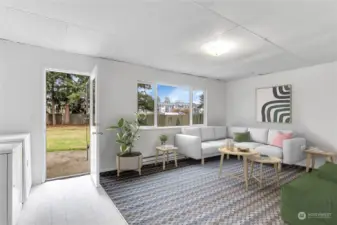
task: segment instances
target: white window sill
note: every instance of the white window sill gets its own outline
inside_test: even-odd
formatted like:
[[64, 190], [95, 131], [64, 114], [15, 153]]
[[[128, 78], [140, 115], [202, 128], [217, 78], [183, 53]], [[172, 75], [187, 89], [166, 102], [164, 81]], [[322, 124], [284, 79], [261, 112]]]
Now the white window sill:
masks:
[[196, 127], [204, 127], [208, 125], [198, 124], [200, 125], [184, 126], [172, 126], [162, 127], [146, 126], [142, 126], [141, 125], [140, 130], [158, 130], [173, 129], [189, 128]]

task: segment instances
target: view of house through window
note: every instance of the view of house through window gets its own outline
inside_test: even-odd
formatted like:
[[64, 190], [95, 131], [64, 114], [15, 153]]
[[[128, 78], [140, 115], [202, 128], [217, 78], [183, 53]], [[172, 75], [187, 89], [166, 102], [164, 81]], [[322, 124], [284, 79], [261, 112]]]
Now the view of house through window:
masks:
[[152, 84], [144, 83], [139, 82], [137, 87], [138, 97], [138, 111], [146, 114], [147, 116], [145, 120], [140, 122], [142, 126], [156, 126], [160, 127], [171, 126], [187, 126], [195, 124], [204, 124], [204, 90], [192, 90], [188, 87], [181, 87], [159, 84], [156, 86]]

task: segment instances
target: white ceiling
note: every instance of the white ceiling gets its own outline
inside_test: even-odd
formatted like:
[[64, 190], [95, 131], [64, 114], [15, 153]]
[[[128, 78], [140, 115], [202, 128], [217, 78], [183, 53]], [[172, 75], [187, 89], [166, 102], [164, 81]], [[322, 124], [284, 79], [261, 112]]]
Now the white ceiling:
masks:
[[[125, 61], [167, 70], [214, 78], [227, 80], [291, 69], [337, 60], [337, 0], [331, 0], [146, 0], [0, 0], [0, 38], [58, 50]], [[204, 43], [219, 39], [237, 42], [237, 48], [230, 53], [217, 57], [206, 55], [200, 48]]]

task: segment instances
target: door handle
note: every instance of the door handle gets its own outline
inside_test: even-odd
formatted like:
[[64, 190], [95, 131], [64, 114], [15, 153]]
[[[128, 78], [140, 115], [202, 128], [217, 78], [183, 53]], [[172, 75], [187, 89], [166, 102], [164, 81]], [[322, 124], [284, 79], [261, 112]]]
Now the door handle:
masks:
[[92, 132], [92, 134], [98, 135], [96, 134], [100, 135], [103, 135], [103, 132]]

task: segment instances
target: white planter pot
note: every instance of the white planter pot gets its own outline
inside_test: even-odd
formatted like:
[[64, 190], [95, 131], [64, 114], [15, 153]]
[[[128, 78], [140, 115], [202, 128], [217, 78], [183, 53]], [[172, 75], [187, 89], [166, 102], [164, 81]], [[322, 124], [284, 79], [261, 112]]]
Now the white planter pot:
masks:
[[117, 176], [119, 176], [120, 172], [123, 171], [134, 170], [139, 172], [139, 175], [141, 175], [142, 161], [142, 156], [141, 154], [137, 156], [116, 156], [117, 172]]

